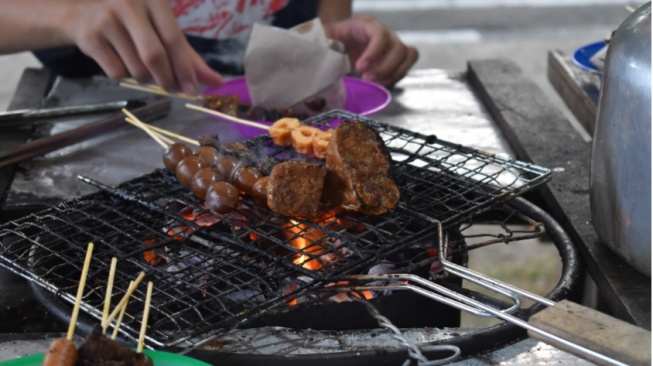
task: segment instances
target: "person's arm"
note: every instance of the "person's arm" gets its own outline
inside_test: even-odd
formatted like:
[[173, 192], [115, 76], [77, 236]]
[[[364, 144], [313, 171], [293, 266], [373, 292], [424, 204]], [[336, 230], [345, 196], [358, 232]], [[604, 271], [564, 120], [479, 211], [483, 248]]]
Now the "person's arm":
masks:
[[222, 83], [221, 76], [209, 68], [188, 43], [176, 22], [168, 0], [0, 0], [0, 53], [5, 53], [76, 44], [81, 51], [96, 61], [110, 78], [118, 79], [130, 76], [140, 81], [155, 81], [164, 88], [170, 90], [182, 90], [188, 93], [194, 93], [199, 82], [212, 85]]
[[321, 0], [318, 9], [318, 16], [324, 25], [328, 25], [350, 18], [352, 14], [352, 0]]
[[30, 1], [20, 0], [0, 0], [0, 54], [4, 54], [60, 46], [69, 44], [62, 32], [60, 25], [65, 21], [66, 6], [61, 1], [37, 0]]
[[319, 17], [325, 25], [326, 32], [329, 37], [340, 41], [345, 45], [345, 49], [350, 58], [352, 66], [361, 76], [365, 80], [373, 81], [385, 86], [392, 86], [404, 76], [417, 60], [419, 54], [415, 48], [404, 44], [393, 31], [380, 23], [371, 15], [357, 15], [352, 17], [351, 0], [321, 0], [318, 12]]

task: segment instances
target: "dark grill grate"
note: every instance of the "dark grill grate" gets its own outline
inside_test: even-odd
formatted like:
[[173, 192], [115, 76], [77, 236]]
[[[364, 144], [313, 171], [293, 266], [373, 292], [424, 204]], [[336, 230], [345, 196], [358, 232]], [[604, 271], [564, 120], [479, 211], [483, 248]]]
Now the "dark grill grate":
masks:
[[[207, 212], [189, 190], [179, 185], [171, 173], [159, 170], [112, 188], [105, 187], [96, 193], [66, 202], [36, 214], [0, 226], [0, 264], [73, 303], [87, 242], [95, 242], [95, 249], [82, 309], [100, 319], [110, 258], [114, 256], [120, 259], [114, 285], [113, 306], [140, 270], [147, 273], [146, 279], [155, 282], [147, 340], [151, 346], [175, 346], [187, 349], [199, 345], [211, 336], [258, 316], [271, 308], [279, 307], [340, 275], [362, 272], [385, 257], [408, 248], [429, 249], [435, 235], [431, 220], [439, 220], [449, 228], [549, 179], [548, 169], [491, 155], [413, 132], [381, 124], [375, 121], [341, 111], [333, 111], [304, 121], [308, 124], [324, 126], [338, 119], [355, 119], [377, 130], [391, 152], [396, 180], [401, 190], [401, 201], [398, 207], [386, 215], [375, 217], [352, 213], [327, 212], [314, 222], [290, 219], [256, 206], [247, 197], [237, 212], [218, 219]], [[121, 329], [127, 338], [137, 339], [145, 289], [141, 286], [130, 303]], [[245, 142], [258, 153], [277, 160], [304, 159], [291, 149], [274, 146], [266, 135]], [[301, 239], [306, 239], [307, 247], [298, 250]], [[102, 185], [87, 179], [90, 184]]]

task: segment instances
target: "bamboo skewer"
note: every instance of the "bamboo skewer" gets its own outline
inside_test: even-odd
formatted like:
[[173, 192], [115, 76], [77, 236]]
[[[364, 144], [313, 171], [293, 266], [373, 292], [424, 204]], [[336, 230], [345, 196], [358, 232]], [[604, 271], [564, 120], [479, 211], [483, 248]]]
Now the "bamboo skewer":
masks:
[[[129, 300], [124, 304], [126, 305], [121, 308], [121, 309], [115, 324], [114, 327], [111, 339], [114, 340], [117, 338], [117, 335], [123, 319]], [[129, 288], [133, 285], [134, 281], [130, 281]]]
[[83, 295], [84, 289], [92, 255], [94, 245], [92, 242], [88, 244], [85, 260], [83, 266], [75, 302], [72, 313], [66, 338], [67, 340], [72, 341], [81, 303], [81, 299]]
[[175, 133], [158, 127], [152, 125], [141, 121], [140, 125], [132, 120], [131, 118], [124, 119], [129, 123], [130, 123], [140, 128], [146, 127], [152, 131], [157, 133], [160, 135], [164, 135], [169, 136], [188, 143], [194, 145], [199, 146], [199, 142], [196, 140]]
[[139, 340], [137, 349], [137, 353], [142, 353], [145, 337], [150, 308], [152, 292], [153, 292], [153, 282], [149, 281], [147, 286], [147, 290], [144, 308], [144, 310], [139, 337]]
[[122, 110], [124, 114], [131, 118], [133, 122], [134, 122], [140, 127], [147, 133], [158, 143], [165, 149], [167, 149], [168, 145], [156, 134], [155, 134], [146, 127], [143, 124], [138, 118], [126, 109], [123, 108]]
[[119, 303], [113, 311], [106, 320], [102, 324], [102, 328], [106, 328], [108, 324], [110, 324], [113, 320], [116, 317], [123, 307], [126, 307], [126, 304], [140, 282], [141, 282], [145, 275], [142, 271], [137, 278], [133, 282], [129, 287], [127, 291]]
[[146, 128], [153, 132], [155, 132], [162, 141], [169, 145], [171, 145], [176, 142], [170, 138], [159, 132], [154, 130], [152, 125], [149, 125], [143, 122], [140, 123], [144, 126], [142, 126], [137, 122], [133, 120], [129, 117], [125, 117], [125, 121], [133, 125], [138, 128], [142, 129]]
[[253, 127], [265, 130], [269, 130], [271, 128], [267, 125], [250, 121], [238, 118], [224, 113], [207, 108], [188, 103], [184, 105], [188, 108], [209, 114], [229, 120], [233, 122]]
[[149, 92], [155, 94], [179, 98], [188, 100], [199, 101], [203, 100], [203, 96], [194, 95], [178, 92], [169, 92], [157, 85], [147, 84], [139, 84], [136, 80], [132, 79], [125, 79], [119, 83], [119, 86], [131, 89]]
[[[156, 94], [181, 98], [183, 99], [195, 101], [200, 101], [204, 100], [204, 97], [200, 95], [192, 95], [184, 93], [171, 93], [167, 91], [159, 86], [150, 84], [141, 84], [133, 79], [125, 79], [119, 84], [121, 87], [150, 92]], [[193, 104], [186, 104], [186, 107], [192, 109], [214, 115], [231, 121], [237, 123], [265, 130], [269, 130], [269, 126], [264, 124], [254, 122], [242, 119], [214, 110]]]
[[[111, 261], [109, 275], [108, 279], [104, 305], [103, 309], [102, 324], [104, 324], [104, 322], [108, 316], [111, 302], [112, 289], [114, 280], [117, 263], [117, 258], [113, 257]], [[106, 331], [106, 328], [103, 328], [103, 332]]]

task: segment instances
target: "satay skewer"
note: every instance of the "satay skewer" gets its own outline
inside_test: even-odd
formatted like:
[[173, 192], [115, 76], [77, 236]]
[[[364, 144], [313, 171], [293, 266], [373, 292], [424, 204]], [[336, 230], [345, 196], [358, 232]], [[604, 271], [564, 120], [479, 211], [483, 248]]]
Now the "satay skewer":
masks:
[[270, 126], [263, 124], [245, 120], [207, 108], [191, 104], [185, 104], [187, 108], [202, 112], [223, 118], [233, 122], [265, 130], [269, 133], [274, 143], [280, 146], [287, 146], [292, 145], [300, 154], [310, 154], [314, 153], [317, 158], [324, 158], [327, 145], [332, 133], [323, 131], [313, 126], [301, 125], [300, 121], [296, 118], [288, 117], [279, 119]]
[[[105, 297], [105, 301], [103, 309], [102, 324], [108, 316], [111, 303], [111, 299], [112, 291], [115, 275], [117, 263], [117, 258], [113, 257], [110, 264], [110, 268]], [[103, 332], [106, 331], [106, 327], [103, 327]]]
[[43, 359], [43, 365], [73, 365], [77, 363], [78, 357], [78, 352], [73, 340], [76, 323], [87, 277], [94, 245], [91, 241], [88, 245], [76, 296], [76, 300], [73, 309], [66, 338], [58, 338], [52, 342], [44, 354]]
[[94, 246], [92, 242], [88, 244], [85, 260], [83, 266], [75, 302], [72, 313], [66, 338], [67, 340], [72, 341], [81, 302], [87, 277], [91, 259]]
[[[113, 330], [111, 339], [114, 340], [117, 338], [118, 332], [120, 327], [122, 323], [123, 318], [126, 311], [127, 305], [129, 300], [127, 300], [127, 301], [120, 311]], [[130, 281], [129, 287], [130, 286], [131, 287], [132, 286], [134, 281]]]
[[164, 135], [169, 136], [193, 145], [200, 146], [198, 141], [182, 135], [163, 129], [141, 121], [139, 124], [128, 117], [124, 120], [134, 125], [137, 127], [141, 128], [145, 127], [156, 133], [160, 135]]
[[176, 142], [175, 141], [161, 133], [154, 130], [151, 125], [147, 125], [143, 122], [140, 124], [129, 117], [126, 117], [125, 120], [127, 122], [142, 130], [148, 129], [152, 132], [156, 134], [162, 141], [169, 145], [171, 145]]
[[133, 293], [144, 277], [146, 273], [141, 272], [137, 278], [130, 285], [127, 291], [119, 303], [114, 309], [106, 320], [102, 323], [102, 327], [105, 328], [111, 323], [121, 310], [124, 307], [126, 307], [126, 304]]
[[137, 349], [137, 353], [142, 353], [144, 344], [145, 336], [149, 315], [150, 310], [151, 298], [153, 290], [153, 282], [149, 280], [147, 287], [146, 300], [145, 298], [144, 311], [141, 326], [138, 345]]
[[119, 86], [122, 87], [136, 90], [149, 92], [155, 94], [173, 97], [189, 100], [197, 101], [201, 101], [205, 98], [199, 95], [191, 95], [186, 93], [176, 92], [169, 92], [157, 85], [149, 84], [139, 84], [136, 80], [132, 79], [125, 79], [119, 83]]
[[184, 105], [188, 108], [223, 118], [231, 121], [237, 123], [257, 128], [265, 130], [269, 130], [270, 126], [263, 124], [250, 121], [238, 118], [218, 111], [203, 107], [188, 103]]
[[126, 109], [123, 108], [122, 110], [124, 114], [125, 114], [129, 117], [140, 127], [158, 143], [165, 149], [167, 149], [168, 145], [156, 134], [154, 133], [144, 126], [143, 127], [143, 122], [142, 122], [134, 115]]

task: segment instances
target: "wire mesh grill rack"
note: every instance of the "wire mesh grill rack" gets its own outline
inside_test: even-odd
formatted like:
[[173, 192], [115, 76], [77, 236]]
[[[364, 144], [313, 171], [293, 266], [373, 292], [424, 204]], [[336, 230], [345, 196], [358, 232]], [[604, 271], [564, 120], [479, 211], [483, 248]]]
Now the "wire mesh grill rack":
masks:
[[[344, 119], [358, 121], [377, 131], [392, 154], [394, 176], [401, 193], [400, 203], [393, 211], [381, 216], [368, 216], [357, 213], [328, 211], [312, 221], [289, 218], [259, 207], [246, 197], [234, 213], [219, 217], [208, 212], [203, 204], [168, 171], [158, 170], [113, 188], [106, 187], [87, 178], [82, 179], [101, 188], [98, 192], [66, 202], [35, 214], [7, 223], [0, 227], [0, 264], [72, 303], [78, 282], [87, 242], [95, 242], [95, 248], [81, 309], [100, 320], [111, 257], [119, 258], [111, 303], [116, 304], [138, 272], [144, 271], [155, 286], [146, 341], [149, 346], [191, 349], [223, 331], [257, 317], [271, 309], [289, 305], [293, 299], [329, 283], [329, 278], [362, 272], [390, 255], [408, 249], [433, 249], [433, 220], [440, 220], [445, 228], [451, 227], [504, 201], [547, 181], [551, 177], [548, 169], [489, 154], [341, 111], [332, 111], [306, 120], [305, 124], [325, 127]], [[245, 142], [255, 153], [276, 161], [306, 159], [289, 148], [275, 146], [266, 135]], [[143, 310], [144, 288], [138, 288], [128, 306], [121, 330], [124, 338], [136, 340]]]

